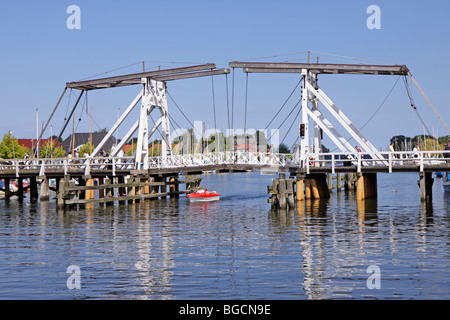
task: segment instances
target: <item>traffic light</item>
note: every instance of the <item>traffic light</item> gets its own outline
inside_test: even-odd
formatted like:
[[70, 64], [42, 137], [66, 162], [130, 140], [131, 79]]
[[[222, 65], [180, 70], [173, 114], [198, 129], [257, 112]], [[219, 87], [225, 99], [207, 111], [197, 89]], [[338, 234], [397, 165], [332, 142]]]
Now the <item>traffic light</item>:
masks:
[[305, 125], [306, 124], [302, 123], [300, 125], [300, 137], [304, 137], [305, 135]]

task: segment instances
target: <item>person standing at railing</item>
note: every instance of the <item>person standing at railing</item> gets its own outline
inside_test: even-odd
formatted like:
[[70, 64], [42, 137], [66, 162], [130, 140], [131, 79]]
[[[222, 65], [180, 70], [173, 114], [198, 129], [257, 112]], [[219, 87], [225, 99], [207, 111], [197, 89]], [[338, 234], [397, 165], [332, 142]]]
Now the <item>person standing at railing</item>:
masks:
[[[389, 150], [392, 154], [393, 155], [391, 155], [394, 160], [396, 157], [395, 154], [393, 154], [395, 152], [394, 146], [394, 142], [391, 142], [389, 148]], [[393, 164], [395, 164], [395, 161], [393, 161], [392, 165]]]
[[[450, 153], [449, 154], [448, 152], [450, 152], [450, 146], [450, 142], [448, 142], [444, 150], [447, 151], [447, 153], [446, 153], [444, 153], [444, 158], [450, 158]], [[447, 160], [447, 164], [449, 161], [450, 160]]]
[[394, 146], [394, 142], [391, 142], [390, 146], [389, 147], [389, 151], [391, 152], [395, 152]]
[[29, 169], [28, 164], [29, 166], [30, 162], [28, 159], [30, 159], [30, 155], [29, 157], [28, 153], [25, 153], [24, 157], [25, 161], [24, 160], [24, 165], [25, 165], [27, 166], [23, 168], [28, 169]]
[[[420, 146], [418, 143], [413, 149], [413, 157], [415, 158], [419, 158]], [[415, 161], [412, 163], [415, 165], [419, 164]]]

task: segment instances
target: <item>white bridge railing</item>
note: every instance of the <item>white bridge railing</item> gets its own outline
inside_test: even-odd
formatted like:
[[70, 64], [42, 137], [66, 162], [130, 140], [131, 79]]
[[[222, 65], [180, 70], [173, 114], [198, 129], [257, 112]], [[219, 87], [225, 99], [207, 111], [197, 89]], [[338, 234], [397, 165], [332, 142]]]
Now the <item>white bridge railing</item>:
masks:
[[149, 168], [184, 167], [215, 165], [230, 164], [238, 164], [266, 166], [287, 166], [296, 165], [295, 156], [291, 154], [280, 154], [244, 152], [215, 152], [211, 153], [204, 153], [181, 155], [175, 155], [167, 157], [153, 157], [149, 158]]
[[[236, 152], [221, 152], [175, 155], [164, 157], [148, 157], [149, 169], [177, 168], [188, 167], [202, 167], [213, 165], [233, 164], [238, 165], [251, 165], [269, 168], [276, 170], [280, 167], [295, 167], [305, 169], [308, 174], [313, 167], [331, 167], [331, 172], [335, 172], [336, 167], [343, 166], [355, 166], [358, 173], [365, 167], [370, 166], [386, 167], [391, 173], [393, 166], [416, 166], [422, 173], [425, 165], [443, 165], [450, 161], [450, 151], [389, 152], [378, 152], [379, 158], [372, 158], [369, 153], [360, 152], [351, 154], [345, 153], [334, 153], [306, 154], [304, 160], [295, 154]], [[49, 170], [64, 170], [64, 175], [73, 170], [82, 171], [88, 176], [92, 170], [111, 170], [114, 176], [117, 170], [125, 170], [142, 169], [136, 167], [135, 157], [92, 157], [92, 158], [12, 159], [0, 159], [0, 171], [14, 170], [18, 177], [21, 170], [39, 170], [39, 176], [44, 176]]]
[[333, 153], [307, 154], [308, 161], [302, 163], [302, 167], [305, 168], [308, 174], [312, 166], [313, 167], [317, 167], [330, 166], [333, 174], [337, 166], [344, 166], [349, 165], [356, 166], [357, 172], [361, 172], [363, 167], [371, 166], [386, 167], [390, 173], [394, 166], [413, 167], [418, 167], [419, 171], [423, 173], [425, 165], [434, 165], [441, 166], [450, 163], [450, 151], [400, 151], [396, 152], [378, 152], [377, 155], [381, 158], [373, 158], [370, 153], [358, 152], [352, 154], [342, 153]]

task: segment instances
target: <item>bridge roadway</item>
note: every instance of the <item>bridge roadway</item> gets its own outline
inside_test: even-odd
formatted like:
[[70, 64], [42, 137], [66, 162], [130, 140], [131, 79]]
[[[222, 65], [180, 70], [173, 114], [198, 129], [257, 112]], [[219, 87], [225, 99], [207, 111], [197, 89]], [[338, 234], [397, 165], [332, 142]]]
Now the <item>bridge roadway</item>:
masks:
[[450, 152], [436, 151], [425, 151], [418, 153], [414, 158], [411, 152], [389, 152], [381, 153], [386, 160], [378, 160], [370, 159], [368, 154], [358, 153], [351, 155], [340, 153], [307, 154], [308, 162], [301, 162], [295, 154], [280, 154], [240, 152], [223, 152], [199, 154], [177, 155], [166, 157], [149, 157], [148, 169], [144, 170], [135, 168], [135, 157], [104, 157], [82, 158], [30, 159], [0, 160], [0, 179], [26, 179], [30, 178], [43, 179], [63, 178], [68, 176], [72, 178], [78, 178], [123, 177], [131, 175], [164, 176], [173, 176], [179, 174], [200, 174], [206, 171], [225, 172], [237, 172], [258, 171], [275, 174], [281, 172], [288, 172], [292, 175], [304, 174], [348, 172], [363, 173], [421, 172], [439, 172], [450, 171], [450, 164], [442, 155]]

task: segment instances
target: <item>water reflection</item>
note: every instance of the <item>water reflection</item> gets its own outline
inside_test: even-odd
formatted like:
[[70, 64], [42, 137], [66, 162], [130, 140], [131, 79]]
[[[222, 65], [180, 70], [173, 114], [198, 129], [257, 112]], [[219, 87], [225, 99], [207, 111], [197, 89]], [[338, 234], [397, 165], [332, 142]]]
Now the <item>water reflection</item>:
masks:
[[[417, 192], [416, 176], [411, 176], [411, 187], [397, 188], [397, 193], [380, 189], [379, 198], [357, 201], [351, 192], [334, 192], [330, 199], [320, 200], [314, 199], [296, 203], [296, 207], [286, 211], [269, 211], [266, 190], [259, 191], [258, 187], [265, 184], [264, 177], [246, 175], [251, 183], [244, 192], [235, 191], [243, 185], [241, 180], [229, 175], [209, 178], [222, 183], [223, 200], [209, 203], [189, 203], [185, 198], [107, 205], [79, 206], [69, 210], [57, 210], [54, 202], [33, 204], [15, 201], [3, 202], [0, 212], [0, 281], [0, 298], [4, 298], [7, 292], [20, 292], [26, 299], [43, 290], [47, 293], [42, 298], [74, 298], [74, 293], [63, 289], [54, 290], [48, 283], [65, 283], [65, 268], [71, 264], [80, 265], [83, 276], [82, 289], [75, 298], [90, 298], [189, 299], [196, 298], [269, 299], [426, 298], [431, 297], [450, 298], [450, 290], [445, 280], [449, 278], [448, 245], [450, 195], [437, 188], [432, 202], [420, 202]], [[382, 274], [382, 290], [368, 290], [366, 286], [368, 265], [380, 266]], [[63, 275], [54, 281], [54, 274], [61, 269]], [[36, 280], [36, 264], [43, 280]], [[27, 286], [17, 287], [26, 278]]]
[[152, 233], [152, 228], [149, 201], [145, 201], [143, 213], [137, 223], [137, 236], [135, 241], [137, 246], [137, 260], [134, 265], [137, 271], [137, 277], [141, 284], [140, 286], [146, 295], [140, 294], [140, 299], [146, 299], [157, 293], [161, 299], [170, 299], [172, 295], [164, 293], [170, 291], [171, 285], [171, 278], [174, 272], [170, 270], [174, 265], [173, 257], [174, 241], [172, 236], [172, 225], [168, 219], [165, 227], [160, 230], [154, 230]]
[[215, 202], [197, 202], [189, 203], [189, 207], [188, 205], [189, 211], [191, 213], [207, 213], [212, 210], [216, 210], [218, 207], [218, 202], [214, 201]]
[[359, 226], [363, 226], [368, 223], [372, 223], [372, 225], [375, 225], [378, 221], [378, 202], [377, 198], [370, 198], [372, 199], [356, 200], [357, 212], [358, 222]]
[[[378, 198], [357, 201], [351, 193], [338, 193], [334, 198], [323, 200], [308, 200], [296, 202], [296, 219], [288, 220], [290, 211], [272, 210], [269, 215], [271, 221], [278, 224], [280, 232], [291, 232], [294, 227], [298, 234], [301, 263], [299, 267], [302, 277], [302, 289], [309, 299], [351, 298], [362, 294], [364, 298], [375, 298], [379, 292], [369, 291], [364, 283], [367, 278], [366, 269], [370, 264], [383, 265], [387, 263], [387, 269], [403, 268], [405, 261], [403, 257], [405, 249], [410, 251], [410, 242], [414, 248], [411, 256], [419, 252], [426, 254], [430, 251], [429, 243], [435, 236], [435, 230], [431, 229], [434, 225], [434, 216], [435, 208], [432, 202], [420, 202], [419, 206], [411, 211], [407, 208], [385, 206], [380, 207]], [[390, 256], [379, 256], [375, 259], [368, 253], [374, 249], [382, 251], [384, 247], [380, 243], [389, 243]], [[399, 281], [401, 277], [393, 275], [391, 270], [385, 278], [391, 277], [394, 281]], [[450, 199], [449, 195], [444, 195], [444, 205], [448, 204]], [[414, 239], [410, 241], [403, 239], [405, 235]]]
[[450, 213], [450, 192], [444, 192], [443, 195], [443, 206], [445, 209], [446, 213]]

